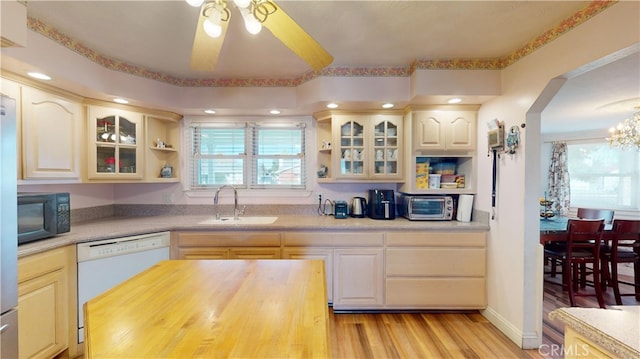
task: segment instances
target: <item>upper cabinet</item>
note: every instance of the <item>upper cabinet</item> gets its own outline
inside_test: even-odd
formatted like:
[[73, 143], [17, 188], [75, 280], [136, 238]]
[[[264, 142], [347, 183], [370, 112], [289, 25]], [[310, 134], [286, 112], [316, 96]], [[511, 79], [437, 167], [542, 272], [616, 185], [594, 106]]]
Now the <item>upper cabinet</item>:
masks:
[[21, 122], [22, 154], [22, 176], [24, 180], [37, 179], [69, 179], [81, 181], [81, 141], [84, 116], [81, 103], [58, 95], [42, 91], [31, 87], [22, 86], [22, 118]]
[[449, 151], [470, 151], [475, 150], [476, 144], [476, 109], [460, 109], [453, 108], [446, 110], [417, 110], [409, 112], [412, 120], [413, 146], [414, 150]]
[[[445, 194], [476, 193], [476, 160], [477, 112], [479, 105], [431, 105], [427, 106], [407, 108], [405, 112], [405, 136], [413, 138], [411, 142], [405, 144], [405, 180], [398, 189], [403, 192], [421, 194]], [[430, 181], [430, 175], [435, 175], [435, 181]]]
[[89, 106], [88, 111], [88, 167], [87, 176], [89, 180], [141, 180], [143, 176], [143, 153], [141, 143], [144, 139], [143, 132], [143, 118], [142, 114], [119, 109], [95, 106]]
[[[18, 175], [19, 183], [65, 182], [80, 182], [82, 177], [82, 140], [85, 116], [80, 97], [48, 86], [28, 86], [33, 82], [29, 81], [23, 83], [11, 75], [10, 79], [4, 77], [0, 79], [0, 90], [3, 94], [16, 100]], [[9, 76], [9, 72], [2, 75]]]
[[402, 165], [403, 157], [403, 118], [401, 112], [365, 113], [331, 112], [327, 111], [315, 115], [318, 122], [319, 165], [327, 168], [326, 176], [319, 172], [319, 182], [338, 180], [358, 181], [401, 182], [403, 178], [403, 169]]

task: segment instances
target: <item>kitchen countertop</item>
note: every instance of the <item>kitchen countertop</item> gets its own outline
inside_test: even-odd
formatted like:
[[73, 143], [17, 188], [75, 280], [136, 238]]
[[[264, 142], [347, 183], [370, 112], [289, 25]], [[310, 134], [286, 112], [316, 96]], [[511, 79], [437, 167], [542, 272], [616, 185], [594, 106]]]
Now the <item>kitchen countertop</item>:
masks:
[[174, 261], [163, 261], [89, 301], [84, 305], [86, 338], [84, 355], [88, 358], [212, 358], [216, 357], [255, 358], [259, 357], [278, 358], [326, 358], [331, 356], [328, 313], [324, 266], [322, 260], [255, 260], [209, 261], [204, 260]]
[[71, 225], [71, 231], [51, 238], [31, 243], [23, 244], [18, 247], [18, 257], [33, 254], [62, 246], [91, 241], [165, 231], [182, 231], [193, 230], [206, 231], [210, 230], [225, 231], [253, 230], [266, 231], [314, 230], [331, 231], [386, 231], [390, 230], [399, 231], [488, 231], [490, 226], [486, 223], [475, 221], [469, 222], [447, 221], [410, 221], [402, 217], [398, 217], [393, 220], [376, 220], [368, 218], [358, 218], [336, 219], [332, 216], [306, 215], [278, 215], [276, 222], [269, 224], [236, 224], [228, 222], [224, 224], [201, 224], [214, 216], [194, 215], [164, 215], [162, 216], [110, 217]]
[[607, 309], [593, 308], [582, 308], [576, 307], [556, 309], [549, 314], [549, 318], [560, 320], [575, 331], [591, 341], [614, 354], [620, 358], [640, 358], [640, 306], [612, 306]]

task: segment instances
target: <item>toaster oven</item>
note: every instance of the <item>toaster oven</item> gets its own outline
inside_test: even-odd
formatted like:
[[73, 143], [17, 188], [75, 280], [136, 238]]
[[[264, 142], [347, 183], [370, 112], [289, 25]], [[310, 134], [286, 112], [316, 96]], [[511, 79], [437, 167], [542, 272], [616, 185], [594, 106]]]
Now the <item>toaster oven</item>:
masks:
[[454, 211], [454, 201], [452, 196], [416, 195], [401, 193], [399, 197], [399, 205], [398, 210], [400, 215], [410, 220], [421, 220], [444, 221], [448, 221], [453, 219]]

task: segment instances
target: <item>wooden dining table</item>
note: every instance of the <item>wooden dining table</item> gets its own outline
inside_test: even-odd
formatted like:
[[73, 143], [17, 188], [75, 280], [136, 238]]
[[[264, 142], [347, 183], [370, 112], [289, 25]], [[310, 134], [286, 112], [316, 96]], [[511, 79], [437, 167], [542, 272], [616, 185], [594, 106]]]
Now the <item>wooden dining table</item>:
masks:
[[[551, 218], [544, 218], [540, 219], [540, 243], [544, 245], [550, 242], [560, 242], [567, 241], [568, 236], [567, 225], [569, 219], [576, 219], [578, 218], [562, 217], [555, 217]], [[612, 240], [615, 234], [612, 229], [612, 225], [605, 225], [605, 230], [603, 234], [603, 240], [608, 241]], [[634, 275], [636, 299], [640, 301], [640, 275]], [[636, 248], [635, 250], [640, 254], [640, 249]]]

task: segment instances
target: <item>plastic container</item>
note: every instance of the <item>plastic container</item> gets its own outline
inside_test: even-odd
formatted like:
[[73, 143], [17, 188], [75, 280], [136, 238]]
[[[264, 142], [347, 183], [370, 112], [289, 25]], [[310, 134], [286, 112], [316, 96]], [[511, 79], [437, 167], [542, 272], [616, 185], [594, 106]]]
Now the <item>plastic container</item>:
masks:
[[430, 174], [429, 177], [429, 188], [440, 188], [441, 174]]
[[456, 173], [456, 163], [448, 162], [444, 162], [440, 163], [434, 164], [434, 173], [444, 175], [451, 175]]

